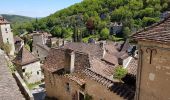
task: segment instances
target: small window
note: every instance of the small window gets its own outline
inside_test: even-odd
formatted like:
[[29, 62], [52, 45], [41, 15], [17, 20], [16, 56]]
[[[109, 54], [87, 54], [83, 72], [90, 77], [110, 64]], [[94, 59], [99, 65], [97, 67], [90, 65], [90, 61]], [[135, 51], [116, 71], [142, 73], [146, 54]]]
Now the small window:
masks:
[[25, 69], [22, 69], [23, 72], [25, 72]]
[[38, 49], [37, 52], [38, 54]]
[[7, 37], [7, 43], [9, 43], [9, 39]]
[[8, 30], [6, 27], [5, 29], [6, 33]]
[[37, 71], [37, 75], [39, 75], [39, 71]]
[[66, 88], [67, 92], [70, 92], [70, 84], [68, 83], [66, 83]]

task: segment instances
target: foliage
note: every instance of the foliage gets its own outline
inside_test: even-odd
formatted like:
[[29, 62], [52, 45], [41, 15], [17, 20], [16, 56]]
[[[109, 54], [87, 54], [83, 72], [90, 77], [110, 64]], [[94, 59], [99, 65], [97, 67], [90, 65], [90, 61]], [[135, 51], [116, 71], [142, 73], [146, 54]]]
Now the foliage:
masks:
[[91, 95], [87, 94], [85, 94], [85, 100], [93, 100], [93, 97]]
[[30, 46], [27, 44], [25, 44], [25, 48], [30, 51], [31, 51]]
[[34, 89], [35, 88], [41, 84], [41, 81], [39, 82], [28, 84], [26, 81], [26, 84], [30, 90]]
[[110, 26], [109, 28], [111, 22], [119, 22], [123, 23], [124, 30], [123, 33], [125, 37], [123, 38], [129, 37], [130, 33], [141, 28], [148, 26], [160, 20], [160, 14], [168, 8], [168, 0], [84, 0], [80, 3], [78, 3], [69, 7], [56, 12], [56, 13], [52, 14], [47, 17], [38, 20], [38, 19], [27, 22], [21, 25], [14, 25], [14, 32], [17, 33], [21, 33], [25, 31], [31, 32], [35, 30], [40, 30], [48, 32], [52, 32], [53, 36], [64, 38], [73, 38], [74, 41], [82, 41], [82, 38], [85, 38], [90, 36], [91, 35], [99, 35], [103, 38], [111, 38], [107, 36], [102, 36], [104, 32], [103, 33], [103, 29], [108, 28], [109, 30]]
[[103, 28], [100, 33], [101, 40], [102, 39], [107, 39], [109, 36], [109, 30], [107, 28]]
[[122, 67], [124, 66], [118, 66], [115, 70], [113, 77], [114, 78], [121, 80], [122, 78], [126, 76], [127, 72], [127, 70]]
[[2, 45], [1, 44], [1, 48], [8, 54], [10, 54], [10, 52], [12, 49], [11, 44], [7, 43], [6, 43]]

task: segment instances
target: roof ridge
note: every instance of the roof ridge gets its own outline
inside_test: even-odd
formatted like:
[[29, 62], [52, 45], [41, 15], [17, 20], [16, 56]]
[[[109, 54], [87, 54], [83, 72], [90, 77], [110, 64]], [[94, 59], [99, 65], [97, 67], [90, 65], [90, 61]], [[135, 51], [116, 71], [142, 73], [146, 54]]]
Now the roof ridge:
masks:
[[151, 25], [138, 30], [137, 32], [131, 33], [133, 34], [129, 37], [132, 37], [136, 34], [141, 33], [141, 32], [149, 30], [149, 29], [157, 26], [163, 23], [167, 20], [170, 19], [170, 16], [168, 16], [168, 17], [158, 22]]

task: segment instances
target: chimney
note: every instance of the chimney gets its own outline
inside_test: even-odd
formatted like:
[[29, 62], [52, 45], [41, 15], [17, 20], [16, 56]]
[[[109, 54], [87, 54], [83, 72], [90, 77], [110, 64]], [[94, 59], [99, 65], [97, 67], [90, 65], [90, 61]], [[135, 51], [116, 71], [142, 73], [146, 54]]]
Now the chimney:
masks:
[[65, 52], [65, 68], [64, 68], [67, 73], [71, 73], [74, 72], [75, 66], [74, 68], [75, 58], [75, 52], [74, 51], [70, 49], [66, 49]]
[[123, 59], [122, 58], [118, 58], [118, 63], [119, 65], [123, 65]]
[[103, 40], [101, 43], [100, 41], [100, 46], [103, 50], [103, 57], [104, 57], [106, 53], [105, 46], [105, 42]]
[[75, 65], [75, 52], [71, 52], [70, 55], [71, 59], [70, 60], [70, 73], [74, 72], [75, 68], [74, 63]]

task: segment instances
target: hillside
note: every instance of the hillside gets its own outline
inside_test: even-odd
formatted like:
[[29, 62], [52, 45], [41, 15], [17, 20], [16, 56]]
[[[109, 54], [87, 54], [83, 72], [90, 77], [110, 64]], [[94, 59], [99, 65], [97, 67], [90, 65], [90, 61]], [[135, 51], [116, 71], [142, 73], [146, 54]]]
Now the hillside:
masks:
[[[160, 13], [168, 9], [168, 1], [166, 0], [84, 0], [80, 3], [78, 3], [69, 7], [59, 11], [47, 17], [40, 20], [35, 21], [30, 24], [26, 25], [26, 30], [30, 32], [34, 30], [43, 30], [52, 33], [53, 36], [64, 38], [72, 38], [73, 36], [74, 41], [86, 41], [89, 39], [87, 38], [106, 39], [117, 40], [117, 37], [126, 38], [133, 32], [139, 29], [150, 25], [156, 22], [160, 21]], [[115, 34], [114, 30], [112, 29], [113, 25], [115, 22], [121, 25], [122, 23], [122, 30]]]
[[16, 15], [15, 15], [1, 14], [2, 16], [13, 24], [16, 23], [21, 23], [30, 21], [34, 19], [34, 18], [24, 16]]

